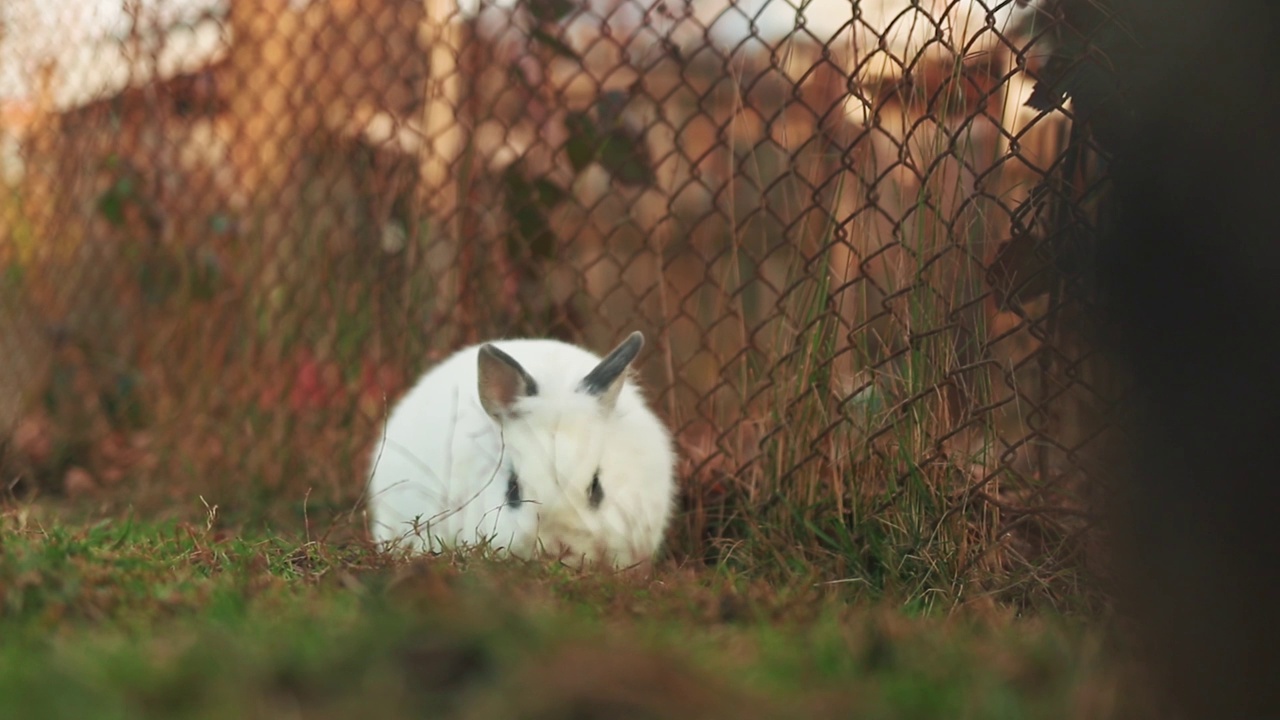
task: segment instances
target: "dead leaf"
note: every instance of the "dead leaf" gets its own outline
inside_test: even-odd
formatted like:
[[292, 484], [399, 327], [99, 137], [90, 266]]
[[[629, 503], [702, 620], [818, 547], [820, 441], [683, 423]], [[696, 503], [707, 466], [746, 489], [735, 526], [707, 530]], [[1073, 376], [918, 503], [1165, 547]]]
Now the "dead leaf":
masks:
[[69, 498], [81, 497], [95, 493], [98, 488], [98, 484], [92, 475], [85, 469], [78, 467], [71, 467], [64, 476], [63, 483], [64, 491]]

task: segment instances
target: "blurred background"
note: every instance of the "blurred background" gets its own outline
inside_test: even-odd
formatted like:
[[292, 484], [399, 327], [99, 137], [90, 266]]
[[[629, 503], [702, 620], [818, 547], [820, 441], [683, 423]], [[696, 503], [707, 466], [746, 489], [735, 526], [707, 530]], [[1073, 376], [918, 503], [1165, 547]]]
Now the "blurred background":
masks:
[[650, 398], [679, 440], [682, 498], [670, 553], [686, 561], [818, 566], [930, 604], [977, 597], [1069, 607], [1091, 602], [1081, 577], [1107, 573], [1090, 501], [1101, 485], [1091, 459], [1111, 434], [1121, 387], [1089, 352], [1092, 231], [1106, 211], [1102, 161], [1065, 81], [1085, 97], [1099, 65], [1085, 50], [1117, 36], [1110, 15], [1087, 3], [847, 1], [470, 0], [262, 0], [7, 0], [0, 9], [0, 457], [9, 491], [23, 497], [70, 497], [203, 517], [202, 497], [228, 521], [290, 523], [327, 516], [358, 535], [361, 488], [386, 410], [419, 372], [460, 345], [495, 336], [550, 335], [603, 351], [633, 328], [650, 338], [640, 364]]

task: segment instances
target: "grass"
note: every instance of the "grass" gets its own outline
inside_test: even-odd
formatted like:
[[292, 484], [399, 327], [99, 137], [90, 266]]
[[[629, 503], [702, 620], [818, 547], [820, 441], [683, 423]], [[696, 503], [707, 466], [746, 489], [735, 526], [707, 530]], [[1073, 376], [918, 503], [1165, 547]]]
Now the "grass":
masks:
[[5, 512], [0, 523], [0, 716], [55, 718], [383, 717], [511, 717], [640, 718], [645, 717], [1104, 718], [1118, 711], [1124, 674], [1100, 631], [1066, 618], [1021, 618], [999, 611], [922, 615], [902, 606], [851, 604], [842, 586], [804, 580], [772, 587], [726, 572], [694, 571], [672, 564], [625, 576], [582, 575], [561, 567], [472, 557], [440, 557], [395, 562], [356, 542], [328, 543], [282, 534], [220, 531], [216, 524], [148, 523], [126, 519], [56, 520], [30, 506]]

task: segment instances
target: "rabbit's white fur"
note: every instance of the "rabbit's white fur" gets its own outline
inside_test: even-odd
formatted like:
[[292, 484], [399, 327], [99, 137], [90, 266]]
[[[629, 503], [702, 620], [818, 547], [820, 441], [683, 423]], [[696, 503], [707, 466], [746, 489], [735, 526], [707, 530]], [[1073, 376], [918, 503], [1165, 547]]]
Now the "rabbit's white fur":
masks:
[[[482, 403], [480, 344], [461, 349], [425, 374], [391, 412], [383, 440], [374, 448], [368, 493], [371, 531], [378, 543], [421, 551], [486, 544], [524, 558], [543, 551], [572, 562], [599, 562], [624, 567], [651, 560], [661, 544], [673, 507], [675, 456], [669, 432], [649, 408], [630, 376], [630, 361], [644, 341], [637, 332], [610, 354], [610, 358], [634, 345], [617, 380], [598, 396], [583, 388], [584, 379], [603, 359], [577, 346], [546, 339], [509, 339], [491, 343], [516, 361], [536, 388], [495, 409]], [[592, 507], [592, 483], [597, 474], [604, 499]], [[509, 493], [513, 471], [519, 491], [517, 503]]]

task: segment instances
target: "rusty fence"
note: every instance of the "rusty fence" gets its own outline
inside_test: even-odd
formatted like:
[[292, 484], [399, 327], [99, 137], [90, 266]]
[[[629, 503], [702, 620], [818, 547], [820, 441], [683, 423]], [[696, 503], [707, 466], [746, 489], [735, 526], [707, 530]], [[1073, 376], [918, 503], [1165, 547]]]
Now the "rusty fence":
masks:
[[[722, 555], [744, 518], [773, 522], [799, 513], [846, 527], [859, 543], [873, 542], [863, 529], [884, 521], [878, 536], [945, 544], [958, 567], [1059, 552], [1082, 531], [1090, 445], [1105, 426], [1113, 399], [1081, 339], [1089, 312], [1069, 273], [1099, 212], [1100, 163], [1070, 106], [1036, 81], [1063, 74], [1064, 50], [1088, 43], [1090, 28], [1062, 2], [812, 0], [797, 7], [779, 0], [522, 0], [501, 4], [431, 0], [204, 2], [124, 0], [118, 9], [11, 0], [0, 13], [0, 426], [7, 484], [49, 494], [125, 492], [189, 504], [197, 493], [234, 512], [268, 496], [350, 508], [386, 407], [426, 365], [462, 344], [491, 336], [548, 335], [604, 350], [631, 328], [648, 336], [641, 379], [679, 439], [686, 522], [676, 547]], [[922, 509], [923, 525], [902, 536], [882, 517], [896, 502]]]

